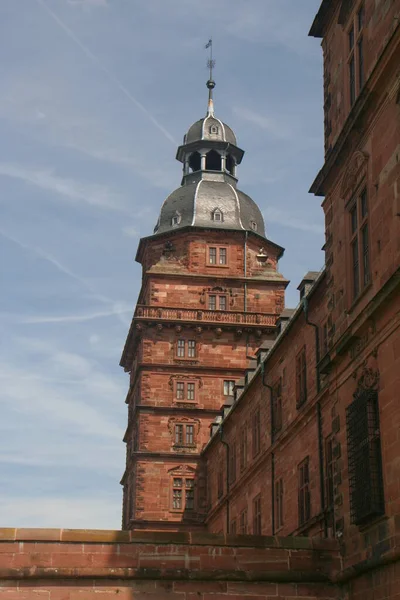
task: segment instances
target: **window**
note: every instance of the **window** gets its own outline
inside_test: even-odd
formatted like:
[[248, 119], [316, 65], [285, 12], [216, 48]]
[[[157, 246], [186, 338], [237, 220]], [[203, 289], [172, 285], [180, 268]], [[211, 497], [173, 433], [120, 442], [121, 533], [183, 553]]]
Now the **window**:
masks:
[[334, 501], [334, 494], [333, 473], [334, 475], [333, 466], [334, 462], [333, 457], [333, 440], [332, 436], [328, 436], [325, 441], [325, 478], [326, 500], [326, 507], [331, 510], [333, 509]]
[[226, 310], [227, 308], [227, 295], [211, 294], [208, 297], [208, 309], [211, 310]]
[[239, 534], [243, 534], [241, 535], [247, 534], [247, 509], [244, 509], [240, 514], [240, 523]]
[[191, 402], [195, 401], [196, 397], [196, 386], [195, 382], [177, 381], [176, 384], [176, 400], [187, 401], [191, 401]]
[[240, 458], [240, 471], [243, 471], [246, 466], [247, 460], [247, 426], [245, 425], [241, 427], [240, 434], [240, 446], [239, 450], [240, 454], [239, 460]]
[[350, 106], [353, 105], [365, 82], [364, 47], [364, 30], [365, 12], [363, 4], [353, 18], [348, 34], [348, 63], [349, 85], [349, 94]]
[[218, 126], [215, 125], [211, 125], [209, 128], [210, 133], [213, 134], [218, 134]]
[[172, 226], [177, 226], [181, 221], [181, 217], [180, 213], [176, 212], [174, 216], [172, 217], [171, 222]]
[[234, 519], [231, 521], [230, 528], [230, 534], [235, 535], [236, 535], [237, 531], [237, 524], [236, 519]]
[[195, 446], [194, 431], [194, 424], [185, 424], [179, 423], [175, 424], [174, 431], [174, 446]]
[[231, 445], [230, 450], [230, 483], [233, 484], [236, 480], [236, 475], [237, 453], [237, 448], [235, 440]]
[[278, 530], [282, 527], [284, 523], [283, 518], [283, 480], [279, 479], [275, 484], [275, 509], [276, 529]]
[[299, 408], [304, 404], [307, 398], [307, 389], [306, 366], [306, 351], [305, 346], [298, 355], [296, 359], [296, 407]]
[[252, 230], [257, 231], [257, 223], [255, 221], [251, 221], [250, 224]]
[[384, 514], [384, 503], [381, 450], [378, 396], [378, 392], [370, 389], [363, 389], [355, 393], [354, 399], [346, 411], [348, 451], [348, 464], [350, 495], [350, 512], [351, 522], [357, 525], [363, 524], [372, 518]]
[[196, 340], [190, 340], [178, 339], [176, 345], [176, 358], [183, 358], [181, 359], [190, 358], [196, 358]]
[[261, 425], [260, 409], [256, 409], [258, 410], [253, 414], [252, 421], [252, 443], [253, 457], [255, 457], [260, 451]]
[[[212, 246], [208, 248], [208, 262], [210, 265], [221, 266], [227, 266], [227, 247]], [[221, 215], [221, 221], [222, 219], [222, 212]], [[213, 214], [216, 215], [215, 211]], [[216, 220], [218, 219], [213, 219]]]
[[211, 217], [213, 221], [218, 222], [222, 222], [223, 220], [223, 214], [221, 210], [220, 209], [216, 209], [211, 213]]
[[195, 501], [194, 491], [194, 479], [181, 477], [174, 477], [172, 483], [172, 509], [178, 511], [189, 510], [193, 510]]
[[261, 502], [261, 495], [258, 495], [253, 501], [253, 534], [256, 535], [261, 535], [262, 529], [262, 525]]
[[235, 381], [233, 380], [224, 380], [223, 387], [223, 392], [224, 396], [232, 396], [234, 395], [234, 391]]
[[176, 425], [175, 426], [175, 444], [178, 445], [182, 445], [183, 443], [183, 430], [184, 428], [182, 424], [178, 424]]
[[273, 435], [279, 432], [282, 428], [282, 378], [279, 378], [278, 382], [273, 386], [272, 393], [272, 429]]
[[304, 524], [310, 519], [311, 509], [310, 502], [310, 498], [309, 465], [309, 458], [307, 457], [298, 467], [298, 508], [299, 526]]
[[218, 471], [217, 482], [217, 490], [218, 498], [221, 498], [223, 495], [223, 469], [221, 466]]
[[322, 326], [321, 330], [321, 334], [322, 344], [321, 343], [322, 351], [322, 356], [326, 355], [328, 351], [328, 325], [327, 320]]
[[350, 237], [351, 259], [351, 271], [353, 300], [355, 300], [363, 289], [370, 283], [370, 268], [369, 245], [368, 216], [368, 202], [366, 189], [364, 188], [360, 195], [355, 198], [350, 210]]

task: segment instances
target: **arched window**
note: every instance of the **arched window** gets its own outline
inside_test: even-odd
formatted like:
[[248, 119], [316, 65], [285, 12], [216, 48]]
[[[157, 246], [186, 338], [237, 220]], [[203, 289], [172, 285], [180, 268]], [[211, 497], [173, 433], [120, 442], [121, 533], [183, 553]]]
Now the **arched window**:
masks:
[[211, 150], [207, 153], [206, 158], [206, 169], [209, 170], [217, 171], [221, 171], [222, 163], [221, 156], [218, 152], [214, 150]]
[[251, 228], [255, 231], [257, 231], [257, 223], [255, 221], [251, 221], [250, 224]]
[[222, 222], [223, 220], [223, 215], [222, 211], [218, 208], [216, 208], [212, 211], [211, 216], [213, 221], [218, 222]]
[[235, 164], [234, 160], [230, 154], [228, 154], [226, 158], [226, 169], [232, 176], [234, 173]]
[[178, 226], [181, 221], [181, 216], [179, 212], [177, 210], [176, 212], [173, 216], [171, 220], [172, 227], [173, 226]]
[[218, 126], [214, 124], [210, 126], [209, 129], [210, 134], [213, 134], [218, 135], [219, 131]]
[[199, 153], [195, 152], [190, 155], [189, 162], [189, 166], [193, 172], [202, 170], [201, 169], [201, 157]]

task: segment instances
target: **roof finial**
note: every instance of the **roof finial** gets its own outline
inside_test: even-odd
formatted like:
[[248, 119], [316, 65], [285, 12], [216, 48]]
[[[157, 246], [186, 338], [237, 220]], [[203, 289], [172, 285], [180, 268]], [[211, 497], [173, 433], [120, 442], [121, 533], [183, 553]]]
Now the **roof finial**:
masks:
[[213, 69], [215, 65], [215, 60], [213, 59], [212, 44], [212, 38], [210, 38], [208, 42], [205, 46], [205, 49], [210, 49], [210, 56], [207, 62], [207, 66], [210, 72], [209, 79], [207, 82], [207, 87], [209, 91], [208, 107], [207, 114], [209, 116], [214, 116], [213, 94], [213, 90], [215, 86], [215, 82], [213, 79]]

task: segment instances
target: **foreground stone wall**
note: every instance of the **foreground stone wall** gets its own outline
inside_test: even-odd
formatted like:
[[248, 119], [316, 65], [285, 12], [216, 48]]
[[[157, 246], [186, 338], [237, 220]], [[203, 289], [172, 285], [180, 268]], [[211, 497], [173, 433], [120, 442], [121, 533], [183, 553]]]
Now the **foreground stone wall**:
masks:
[[28, 600], [44, 598], [48, 600], [137, 600], [237, 600], [244, 597], [249, 600], [286, 599], [326, 600], [340, 597], [337, 586], [331, 582], [342, 567], [335, 541], [301, 538], [282, 538], [247, 536], [220, 536], [197, 533], [178, 533], [71, 530], [0, 529], [0, 600]]

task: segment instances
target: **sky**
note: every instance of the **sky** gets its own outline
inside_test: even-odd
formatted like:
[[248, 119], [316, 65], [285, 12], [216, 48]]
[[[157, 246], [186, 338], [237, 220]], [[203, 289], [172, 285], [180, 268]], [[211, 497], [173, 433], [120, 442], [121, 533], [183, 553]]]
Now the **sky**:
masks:
[[320, 200], [307, 192], [323, 162], [322, 55], [319, 41], [307, 35], [321, 0], [1, 0], [0, 9], [1, 90], [0, 103], [0, 526], [119, 529], [121, 525], [121, 481], [125, 460], [125, 445], [121, 442], [127, 424], [126, 396], [129, 378], [118, 365], [139, 290], [142, 271], [134, 259], [139, 238], [152, 234], [162, 202], [181, 182], [181, 165], [175, 159], [176, 149], [190, 125], [206, 114], [207, 51], [203, 47], [213, 36], [216, 87], [214, 96], [216, 115], [233, 128], [246, 155], [238, 170], [239, 187], [257, 202], [265, 216], [267, 236], [287, 250], [278, 268], [291, 281], [286, 298], [287, 308], [298, 303], [297, 285], [308, 270], [319, 271], [323, 265], [323, 217]]

